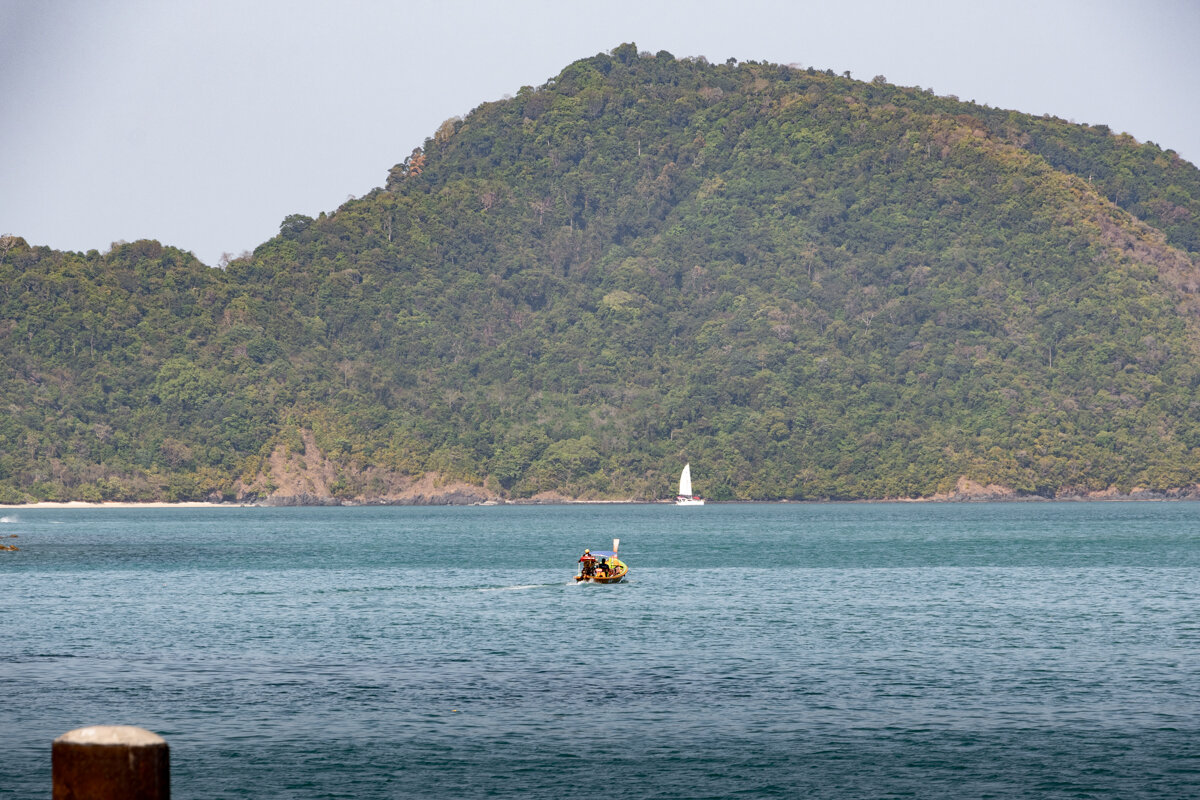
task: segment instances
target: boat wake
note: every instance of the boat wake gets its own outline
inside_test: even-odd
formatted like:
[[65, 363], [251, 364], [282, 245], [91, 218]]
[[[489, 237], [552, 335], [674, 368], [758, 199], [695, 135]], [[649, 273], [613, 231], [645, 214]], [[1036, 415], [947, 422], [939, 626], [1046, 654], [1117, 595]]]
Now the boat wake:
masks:
[[519, 585], [500, 587], [487, 587], [479, 588], [478, 591], [483, 592], [516, 591], [541, 588], [549, 584], [522, 584], [524, 585]]
[[19, 517], [15, 516], [6, 516], [0, 517], [0, 523], [19, 523]]

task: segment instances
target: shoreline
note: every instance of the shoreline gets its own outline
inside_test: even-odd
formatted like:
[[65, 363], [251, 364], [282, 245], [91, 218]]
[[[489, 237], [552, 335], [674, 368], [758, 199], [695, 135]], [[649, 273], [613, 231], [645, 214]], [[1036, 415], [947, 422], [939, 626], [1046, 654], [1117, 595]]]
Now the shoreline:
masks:
[[84, 501], [45, 501], [47, 502], [16, 504], [0, 504], [0, 511], [9, 510], [52, 509], [117, 509], [140, 508], [240, 508], [253, 507], [258, 504], [240, 503], [218, 503], [199, 501], [169, 502], [163, 501], [132, 502], [116, 501], [91, 502]]
[[[572, 497], [556, 490], [543, 491], [529, 497], [507, 498], [479, 486], [458, 481], [443, 481], [428, 472], [420, 480], [391, 491], [352, 497], [333, 497], [325, 486], [315, 491], [298, 491], [293, 487], [265, 495], [243, 490], [223, 501], [215, 491], [202, 501], [50, 501], [0, 504], [0, 510], [56, 509], [96, 509], [332, 507], [431, 506], [586, 505], [674, 505], [673, 498], [637, 499], [633, 497], [601, 498]], [[712, 504], [819, 504], [842, 503], [878, 504], [973, 503], [1110, 502], [1163, 502], [1200, 501], [1200, 484], [1164, 489], [1154, 489], [1136, 485], [1123, 491], [1111, 485], [1106, 489], [1089, 491], [1063, 486], [1052, 496], [1023, 493], [1006, 485], [974, 481], [963, 475], [952, 485], [927, 496], [856, 498], [834, 498], [749, 500], [707, 500]]]
[[[414, 507], [449, 506], [461, 507], [606, 505], [675, 505], [672, 500], [578, 500], [563, 498], [552, 501], [506, 500], [465, 503], [352, 502], [340, 503], [300, 503], [184, 501], [180, 502], [154, 501], [139, 502], [121, 501], [90, 502], [86, 501], [53, 501], [17, 504], [0, 504], [0, 512], [43, 509], [55, 510], [193, 509], [274, 508], [311, 508]], [[1103, 494], [1051, 497], [1027, 496], [888, 498], [831, 500], [827, 499], [801, 500], [782, 499], [774, 500], [753, 500], [707, 501], [707, 505], [817, 505], [840, 504], [936, 504], [963, 505], [992, 503], [1015, 504], [1040, 503], [1170, 502], [1198, 502], [1200, 498], [1192, 494], [1171, 496], [1149, 493], [1127, 495]]]

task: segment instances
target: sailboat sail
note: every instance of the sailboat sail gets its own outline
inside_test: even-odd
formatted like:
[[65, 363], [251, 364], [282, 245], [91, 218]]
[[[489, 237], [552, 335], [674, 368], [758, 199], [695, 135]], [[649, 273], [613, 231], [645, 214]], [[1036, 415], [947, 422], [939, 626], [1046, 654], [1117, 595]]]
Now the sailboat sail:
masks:
[[692, 488], [690, 468], [690, 462], [683, 468], [680, 478], [678, 495], [688, 497], [692, 497]]
[[703, 505], [705, 501], [701, 498], [693, 495], [690, 467], [690, 462], [683, 467], [680, 478], [678, 495], [676, 499], [676, 505]]

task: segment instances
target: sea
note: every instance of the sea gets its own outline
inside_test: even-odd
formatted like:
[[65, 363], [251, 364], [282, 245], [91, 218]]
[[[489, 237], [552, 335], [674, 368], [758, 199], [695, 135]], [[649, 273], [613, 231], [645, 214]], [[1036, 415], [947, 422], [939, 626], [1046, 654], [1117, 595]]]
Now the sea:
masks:
[[[137, 725], [166, 738], [175, 798], [556, 798], [584, 795], [637, 798], [1200, 798], [1200, 504], [1187, 502], [769, 504], [298, 508], [0, 509], [0, 541], [21, 548], [0, 555], [0, 798], [49, 797], [51, 741], [69, 730], [93, 724]], [[630, 574], [622, 585], [579, 585], [572, 579], [583, 549], [609, 549], [615, 537]]]

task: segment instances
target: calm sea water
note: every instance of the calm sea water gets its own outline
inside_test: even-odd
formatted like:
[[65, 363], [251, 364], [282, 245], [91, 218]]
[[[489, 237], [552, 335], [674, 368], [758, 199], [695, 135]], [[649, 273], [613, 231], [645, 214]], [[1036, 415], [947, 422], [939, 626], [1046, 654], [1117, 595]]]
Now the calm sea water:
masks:
[[[1200, 503], [1085, 504], [640, 506], [1, 511], [0, 536], [18, 533], [19, 553], [0, 553], [0, 797], [47, 797], [50, 789], [50, 742], [66, 730], [97, 723], [140, 725], [164, 736], [171, 746], [172, 793], [178, 798], [557, 798], [584, 791], [638, 798], [812, 797], [817, 798], [1200, 798]], [[631, 572], [627, 584], [574, 586], [575, 560], [584, 547], [607, 548], [616, 535]]]

